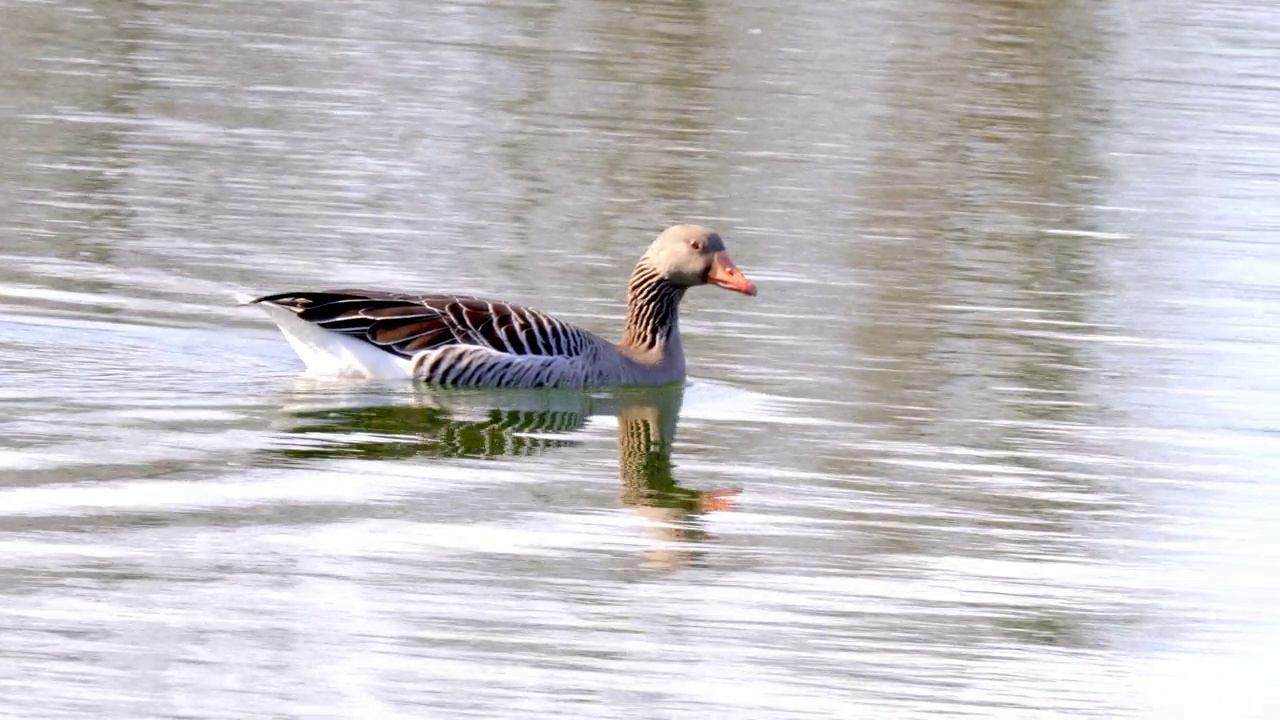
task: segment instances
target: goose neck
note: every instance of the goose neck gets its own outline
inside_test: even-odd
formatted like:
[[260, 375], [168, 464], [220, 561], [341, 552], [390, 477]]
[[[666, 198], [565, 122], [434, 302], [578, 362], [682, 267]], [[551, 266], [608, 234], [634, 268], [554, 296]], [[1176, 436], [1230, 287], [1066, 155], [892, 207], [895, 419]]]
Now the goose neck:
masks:
[[685, 288], [671, 282], [642, 260], [635, 268], [628, 288], [628, 312], [621, 346], [635, 354], [646, 354], [662, 350], [674, 342], [678, 343], [678, 310]]

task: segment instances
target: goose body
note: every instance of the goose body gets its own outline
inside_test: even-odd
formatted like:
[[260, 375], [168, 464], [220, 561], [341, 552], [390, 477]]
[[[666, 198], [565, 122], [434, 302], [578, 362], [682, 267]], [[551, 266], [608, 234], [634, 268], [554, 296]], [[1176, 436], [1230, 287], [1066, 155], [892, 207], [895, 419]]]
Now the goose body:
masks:
[[266, 309], [311, 373], [379, 378], [413, 378], [437, 385], [462, 387], [573, 388], [610, 385], [659, 385], [683, 381], [686, 367], [678, 329], [678, 305], [688, 287], [709, 283], [754, 296], [755, 288], [729, 260], [719, 235], [703, 227], [679, 225], [668, 229], [654, 242], [637, 264], [628, 289], [628, 313], [622, 341], [614, 344], [586, 330], [529, 307], [468, 296], [441, 294], [416, 294], [356, 289], [283, 292], [250, 300]]

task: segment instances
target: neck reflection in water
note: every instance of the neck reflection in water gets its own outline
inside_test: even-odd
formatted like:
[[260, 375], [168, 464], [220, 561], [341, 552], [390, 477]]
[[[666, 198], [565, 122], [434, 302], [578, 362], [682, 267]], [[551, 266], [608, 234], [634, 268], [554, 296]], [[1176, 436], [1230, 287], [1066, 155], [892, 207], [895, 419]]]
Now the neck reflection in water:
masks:
[[[617, 418], [618, 469], [622, 504], [636, 510], [646, 521], [646, 533], [661, 544], [697, 542], [709, 539], [697, 519], [706, 512], [732, 510], [737, 489], [699, 490], [681, 486], [675, 478], [672, 451], [684, 392], [681, 386], [617, 390], [601, 393], [541, 390], [453, 390], [421, 386], [390, 386], [374, 384], [340, 388], [317, 381], [297, 379], [283, 401], [282, 442], [266, 452], [265, 463], [311, 464], [331, 459], [490, 458], [529, 456], [585, 444], [583, 430], [599, 418]], [[694, 557], [690, 547], [669, 546], [645, 550], [645, 563], [666, 566], [680, 565]]]

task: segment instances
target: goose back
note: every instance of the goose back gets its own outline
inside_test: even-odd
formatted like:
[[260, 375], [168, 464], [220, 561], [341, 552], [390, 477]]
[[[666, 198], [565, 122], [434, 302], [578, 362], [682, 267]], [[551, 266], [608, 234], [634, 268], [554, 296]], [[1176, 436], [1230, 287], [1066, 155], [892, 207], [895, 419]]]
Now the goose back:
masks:
[[509, 387], [580, 387], [592, 384], [609, 384], [619, 365], [609, 360], [612, 346], [587, 331], [532, 308], [466, 296], [442, 294], [423, 295], [354, 289], [280, 293], [259, 298], [253, 301], [284, 310], [313, 327], [359, 341], [382, 353], [408, 361], [408, 373], [427, 382], [444, 386]]

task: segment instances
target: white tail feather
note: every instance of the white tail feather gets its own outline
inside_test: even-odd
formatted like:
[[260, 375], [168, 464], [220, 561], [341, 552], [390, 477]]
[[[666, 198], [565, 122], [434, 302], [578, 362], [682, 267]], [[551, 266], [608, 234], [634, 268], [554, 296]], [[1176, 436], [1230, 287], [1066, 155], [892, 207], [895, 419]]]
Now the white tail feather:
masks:
[[306, 365], [309, 374], [352, 377], [400, 379], [412, 377], [413, 360], [399, 357], [361, 340], [328, 330], [299, 319], [289, 310], [264, 303], [260, 305], [277, 324], [285, 338]]

